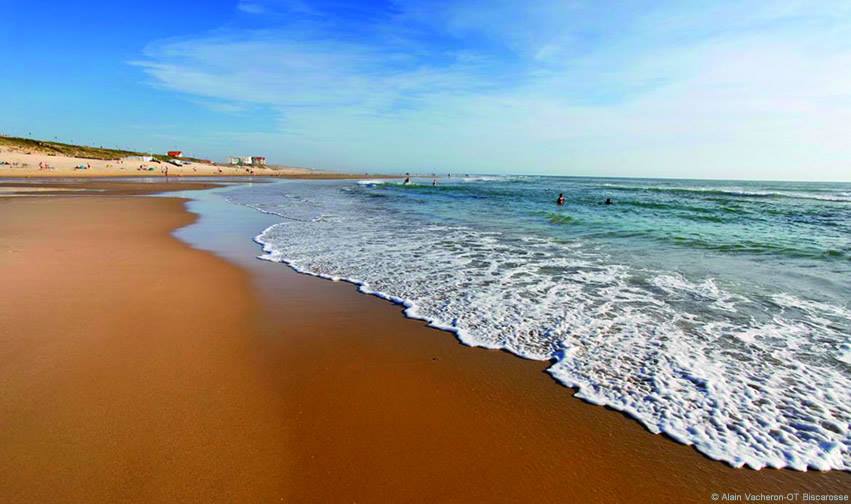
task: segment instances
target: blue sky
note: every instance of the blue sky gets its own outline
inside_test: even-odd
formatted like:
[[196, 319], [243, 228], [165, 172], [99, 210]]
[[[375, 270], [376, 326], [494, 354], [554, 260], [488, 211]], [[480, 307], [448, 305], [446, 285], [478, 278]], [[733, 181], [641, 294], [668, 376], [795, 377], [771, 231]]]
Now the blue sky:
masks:
[[442, 1], [243, 0], [192, 2], [4, 1], [0, 26], [0, 53], [11, 71], [0, 80], [0, 132], [84, 143], [160, 151], [175, 148], [219, 160], [230, 154], [264, 154], [277, 163], [330, 169], [722, 178], [851, 180], [851, 13], [851, 1], [564, 1], [509, 2], [500, 0]]

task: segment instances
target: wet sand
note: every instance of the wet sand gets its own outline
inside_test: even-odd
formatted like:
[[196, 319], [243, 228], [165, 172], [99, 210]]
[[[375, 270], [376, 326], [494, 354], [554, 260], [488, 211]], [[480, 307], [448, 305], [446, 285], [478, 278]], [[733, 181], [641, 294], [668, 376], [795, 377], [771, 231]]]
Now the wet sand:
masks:
[[711, 502], [712, 493], [849, 493], [851, 474], [733, 469], [663, 437], [651, 434], [624, 415], [579, 401], [544, 373], [545, 363], [523, 360], [505, 353], [461, 346], [452, 336], [403, 317], [400, 307], [357, 293], [353, 286], [296, 274], [284, 266], [251, 259], [259, 251], [240, 230], [218, 227], [213, 218], [195, 226], [221, 249], [220, 257], [191, 248], [170, 234], [195, 219], [177, 198], [147, 198], [112, 194], [0, 198], [0, 442], [0, 502]]
[[55, 178], [53, 179], [41, 179], [37, 181], [16, 181], [9, 179], [0, 179], [0, 195], [7, 196], [50, 195], [65, 195], [72, 193], [91, 195], [100, 193], [111, 196], [146, 195], [159, 192], [200, 190], [218, 186], [217, 182], [201, 182], [187, 179], [155, 180], [139, 181], [131, 178], [121, 179], [116, 178], [108, 180], [82, 180], [70, 178]]

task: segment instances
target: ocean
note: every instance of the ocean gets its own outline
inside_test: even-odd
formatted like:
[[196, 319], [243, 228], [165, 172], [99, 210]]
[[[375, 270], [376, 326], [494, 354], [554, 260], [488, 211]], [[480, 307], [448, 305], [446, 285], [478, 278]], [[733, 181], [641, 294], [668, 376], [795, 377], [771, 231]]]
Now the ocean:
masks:
[[[286, 181], [237, 187], [224, 193], [228, 200], [274, 216], [280, 222], [262, 231], [255, 239], [263, 248], [262, 259], [284, 263], [303, 273], [356, 283], [360, 290], [404, 305], [406, 315], [455, 333], [463, 344], [507, 351], [524, 358], [551, 362], [548, 372], [561, 384], [577, 389], [578, 398], [625, 412], [653, 432], [665, 435], [735, 467], [851, 470], [851, 184], [515, 176], [475, 176], [414, 179], [408, 186], [398, 181]], [[567, 203], [559, 208], [554, 200], [563, 192]]]

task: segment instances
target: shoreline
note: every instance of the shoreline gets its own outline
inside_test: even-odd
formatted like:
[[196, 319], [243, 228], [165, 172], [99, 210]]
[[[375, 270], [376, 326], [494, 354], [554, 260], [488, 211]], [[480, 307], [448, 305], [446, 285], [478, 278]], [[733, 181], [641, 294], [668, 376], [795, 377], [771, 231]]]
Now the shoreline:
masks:
[[[51, 295], [40, 288], [35, 275], [21, 280], [27, 292], [0, 290], [0, 298], [19, 311], [0, 319], [17, 334], [38, 337], [27, 324], [45, 323], [60, 332], [69, 322], [55, 317], [63, 296], [53, 297], [59, 283], [75, 295], [85, 289], [107, 288], [120, 299], [132, 294], [133, 284], [117, 289], [106, 277], [120, 278], [133, 270], [115, 269], [117, 252], [98, 249], [115, 238], [100, 235], [104, 226], [133, 224], [144, 236], [122, 235], [121, 247], [142, 246], [146, 252], [132, 261], [133, 268], [144, 268], [143, 287], [167, 282], [208, 300], [184, 303], [169, 318], [168, 303], [153, 311], [146, 293], [135, 317], [159, 324], [177, 341], [192, 340], [199, 357], [208, 354], [207, 340], [193, 338], [182, 324], [207, 317], [232, 317], [233, 330], [216, 340], [225, 346], [216, 359], [194, 361], [205, 388], [195, 389], [200, 403], [212, 400], [248, 423], [236, 422], [243, 429], [254, 425], [254, 417], [237, 411], [248, 399], [261, 427], [250, 446], [260, 451], [238, 460], [219, 462], [264, 490], [254, 494], [222, 467], [213, 470], [224, 478], [204, 486], [180, 489], [190, 471], [171, 461], [178, 474], [162, 475], [159, 490], [136, 474], [138, 501], [169, 500], [160, 490], [170, 489], [172, 498], [249, 500], [280, 495], [288, 500], [448, 501], [708, 502], [712, 493], [785, 493], [789, 491], [839, 493], [851, 485], [851, 473], [736, 469], [706, 458], [690, 447], [650, 434], [632, 418], [577, 400], [544, 371], [549, 363], [520, 359], [508, 353], [460, 345], [453, 335], [427, 326], [424, 322], [399, 316], [400, 307], [373, 296], [363, 296], [354, 285], [334, 285], [268, 261], [258, 261], [251, 226], [270, 218], [247, 209], [224, 208], [204, 192], [196, 199], [130, 197], [122, 194], [0, 198], [0, 214], [32, 219], [0, 234], [4, 254], [0, 266], [6, 274], [42, 274], [42, 261], [54, 261]], [[86, 479], [77, 496], [89, 500], [99, 485], [116, 485], [130, 476], [127, 470], [102, 473], [103, 483]], [[155, 350], [125, 343], [126, 335], [107, 331], [103, 336], [123, 349], [130, 364]], [[0, 476], [7, 493], [16, 468], [9, 456], [11, 433], [6, 428], [0, 448], [4, 460]], [[107, 417], [90, 420], [135, 431], [146, 419], [107, 411]], [[32, 477], [32, 492], [69, 453], [44, 446], [51, 463]], [[191, 452], [203, 446], [212, 455], [226, 453], [237, 431], [231, 426], [210, 445], [193, 445]], [[50, 259], [57, 245], [74, 255], [79, 247], [89, 254], [73, 258], [91, 274], [66, 270], [64, 257]], [[51, 227], [55, 218], [65, 219], [64, 242], [33, 232], [31, 226]], [[122, 457], [120, 441], [92, 459], [116, 459], [133, 466], [132, 457]], [[157, 401], [175, 392], [173, 383], [163, 380], [151, 402], [152, 412], [161, 409]], [[152, 471], [169, 460], [148, 454], [149, 448], [140, 446], [136, 455], [148, 458]], [[235, 395], [224, 401], [213, 392], [220, 386], [249, 393], [250, 398]], [[209, 369], [228, 361], [237, 375], [212, 376]], [[3, 409], [2, 419], [21, 411], [22, 395]], [[89, 311], [81, 321], [89, 325], [108, 315]], [[196, 467], [214, 462], [196, 456], [183, 461]], [[191, 410], [202, 423], [218, 411]], [[167, 360], [169, 373], [179, 373], [184, 362]], [[93, 348], [67, 342], [78, 357]], [[22, 378], [6, 371], [2, 376], [4, 385]], [[135, 219], [141, 210], [157, 214], [156, 219]], [[174, 261], [184, 266], [175, 271], [162, 267]], [[85, 218], [106, 213], [106, 223]], [[106, 366], [96, 354], [88, 365]], [[41, 378], [35, 385], [21, 382], [23, 389], [43, 386]], [[173, 190], [197, 189], [180, 182]], [[208, 275], [205, 290], [194, 284]], [[262, 469], [256, 457], [275, 467]], [[149, 450], [158, 454], [156, 437]], [[22, 489], [16, 496], [34, 499]], [[89, 234], [77, 237], [81, 225]]]

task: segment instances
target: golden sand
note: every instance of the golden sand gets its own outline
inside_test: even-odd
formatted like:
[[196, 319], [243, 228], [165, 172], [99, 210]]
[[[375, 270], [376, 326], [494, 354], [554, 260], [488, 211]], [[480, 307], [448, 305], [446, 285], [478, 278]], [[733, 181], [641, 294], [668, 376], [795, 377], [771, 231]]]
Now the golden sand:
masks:
[[374, 177], [378, 175], [335, 173], [294, 167], [278, 166], [245, 166], [212, 164], [184, 161], [178, 166], [165, 162], [134, 160], [105, 160], [74, 157], [23, 149], [14, 147], [0, 147], [0, 178], [86, 178], [109, 177], [243, 177], [251, 176], [321, 179], [356, 178], [365, 176]]

